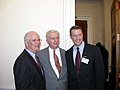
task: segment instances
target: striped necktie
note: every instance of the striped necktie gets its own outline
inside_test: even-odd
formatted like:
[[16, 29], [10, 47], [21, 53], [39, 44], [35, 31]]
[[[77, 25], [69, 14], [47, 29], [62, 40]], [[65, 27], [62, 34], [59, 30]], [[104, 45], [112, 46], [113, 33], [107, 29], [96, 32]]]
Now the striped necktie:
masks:
[[56, 67], [60, 75], [61, 67], [59, 61], [59, 59], [55, 52], [55, 49], [54, 52], [54, 59]]

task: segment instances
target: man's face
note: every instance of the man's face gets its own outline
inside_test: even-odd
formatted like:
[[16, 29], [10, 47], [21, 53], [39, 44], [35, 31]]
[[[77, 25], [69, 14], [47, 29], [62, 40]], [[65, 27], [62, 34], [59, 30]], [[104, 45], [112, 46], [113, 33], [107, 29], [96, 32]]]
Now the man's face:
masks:
[[51, 32], [47, 38], [46, 39], [47, 42], [52, 49], [56, 49], [59, 45], [59, 34], [56, 32]]
[[74, 45], [78, 46], [82, 43], [83, 39], [83, 34], [82, 30], [78, 29], [75, 29], [71, 31], [71, 36], [70, 36], [74, 44]]
[[36, 53], [38, 51], [39, 51], [41, 43], [39, 35], [35, 33], [33, 33], [30, 37], [29, 41], [28, 39], [26, 46], [27, 44], [27, 49], [28, 49], [33, 52]]

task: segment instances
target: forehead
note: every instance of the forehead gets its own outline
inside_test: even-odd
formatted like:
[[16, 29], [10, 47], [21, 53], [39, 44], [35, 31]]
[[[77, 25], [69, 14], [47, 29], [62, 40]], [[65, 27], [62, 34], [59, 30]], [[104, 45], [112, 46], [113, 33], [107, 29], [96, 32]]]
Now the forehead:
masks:
[[39, 35], [36, 33], [30, 33], [29, 36], [31, 38], [39, 38]]
[[57, 32], [50, 32], [49, 35], [50, 37], [54, 37], [59, 36], [59, 33]]
[[82, 30], [80, 29], [74, 29], [70, 31], [73, 33], [77, 33], [75, 34], [82, 33]]

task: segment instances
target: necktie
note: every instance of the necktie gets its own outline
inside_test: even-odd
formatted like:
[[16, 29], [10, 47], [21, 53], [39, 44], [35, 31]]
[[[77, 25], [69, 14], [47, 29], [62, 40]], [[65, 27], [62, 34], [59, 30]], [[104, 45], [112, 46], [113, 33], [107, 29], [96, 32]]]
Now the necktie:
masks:
[[41, 70], [41, 65], [38, 57], [37, 56], [36, 54], [35, 56], [36, 62], [40, 70]]
[[75, 65], [77, 73], [78, 74], [79, 74], [80, 68], [80, 62], [81, 56], [80, 55], [79, 48], [77, 46], [77, 51], [75, 61]]
[[59, 59], [55, 52], [55, 49], [54, 52], [54, 59], [56, 67], [59, 73], [60, 73], [61, 69], [60, 62], [59, 64]]
[[40, 71], [44, 77], [44, 73], [43, 68], [37, 55], [35, 55], [36, 62], [40, 70]]

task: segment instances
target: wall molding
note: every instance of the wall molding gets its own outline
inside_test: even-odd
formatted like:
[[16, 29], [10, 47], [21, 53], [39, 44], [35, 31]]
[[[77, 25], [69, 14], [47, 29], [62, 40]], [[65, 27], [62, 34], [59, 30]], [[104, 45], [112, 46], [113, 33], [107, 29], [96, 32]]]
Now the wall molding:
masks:
[[92, 22], [92, 17], [90, 16], [76, 16], [76, 20], [83, 20], [87, 21], [87, 31], [88, 29], [87, 33], [87, 37], [88, 43], [91, 43], [92, 45], [93, 41], [93, 35]]

